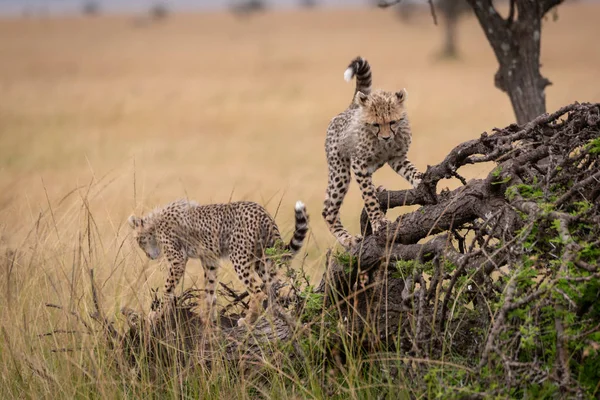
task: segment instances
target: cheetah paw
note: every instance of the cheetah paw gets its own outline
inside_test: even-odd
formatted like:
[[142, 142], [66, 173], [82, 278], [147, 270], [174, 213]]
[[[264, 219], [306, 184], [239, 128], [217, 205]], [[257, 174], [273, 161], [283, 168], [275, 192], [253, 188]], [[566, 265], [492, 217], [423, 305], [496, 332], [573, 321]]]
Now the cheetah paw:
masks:
[[421, 183], [424, 175], [423, 173], [418, 173], [412, 181], [411, 183], [412, 183], [413, 188], [417, 188]]
[[363, 240], [362, 236], [360, 235], [355, 235], [357, 236], [353, 236], [345, 238], [340, 240], [340, 244], [347, 250], [350, 250]]
[[379, 220], [371, 223], [372, 230], [374, 234], [375, 234], [383, 230], [387, 229], [387, 227], [390, 223], [387, 219], [383, 218]]
[[362, 235], [357, 235], [353, 236], [351, 241], [352, 247], [353, 247], [359, 244], [363, 239]]
[[353, 288], [355, 291], [361, 289], [365, 289], [368, 284], [370, 280], [368, 272], [361, 272], [358, 277], [356, 282], [354, 283]]

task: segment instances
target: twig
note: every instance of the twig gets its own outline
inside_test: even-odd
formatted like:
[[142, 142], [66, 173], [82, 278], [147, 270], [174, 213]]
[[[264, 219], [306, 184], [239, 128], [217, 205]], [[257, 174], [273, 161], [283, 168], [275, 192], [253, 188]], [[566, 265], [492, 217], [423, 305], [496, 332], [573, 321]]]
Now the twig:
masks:
[[90, 267], [89, 272], [93, 303], [96, 311], [89, 316], [101, 324], [103, 328], [110, 338], [116, 338], [120, 336], [113, 326], [103, 314], [99, 301], [98, 297], [95, 283], [94, 278], [94, 270]]
[[583, 180], [573, 185], [570, 190], [561, 196], [555, 203], [555, 207], [559, 208], [575, 194], [575, 192], [582, 188], [587, 187], [591, 185], [600, 185], [600, 170], [594, 174]]
[[94, 331], [77, 313], [72, 311], [67, 311], [61, 306], [49, 303], [46, 303], [45, 306], [49, 308], [53, 308], [58, 309], [71, 315], [75, 317], [77, 321], [81, 323], [88, 331], [91, 335], [95, 332]]
[[66, 330], [58, 329], [47, 333], [39, 334], [38, 337], [54, 336], [56, 334], [73, 334], [77, 333], [84, 334], [89, 334], [89, 332], [85, 332], [76, 330]]
[[419, 298], [417, 314], [416, 331], [416, 341], [418, 345], [424, 341], [423, 336], [423, 323], [425, 312], [426, 305], [425, 304], [426, 287], [425, 282], [422, 275], [419, 273], [417, 280], [420, 286], [419, 291], [418, 298]]
[[573, 309], [577, 309], [577, 305], [565, 292], [558, 288], [555, 288], [555, 291], [561, 295], [569, 304]]
[[568, 362], [568, 357], [565, 339], [564, 329], [560, 318], [556, 317], [555, 320], [556, 337], [557, 355], [557, 359], [558, 367], [561, 376], [560, 385], [563, 390], [567, 390], [566, 389], [570, 380], [570, 372]]
[[[511, 311], [519, 308], [528, 304], [537, 299], [547, 292], [549, 288], [542, 288], [515, 302], [508, 304], [508, 306], [507, 311]], [[551, 283], [550, 286], [554, 286]]]
[[509, 12], [508, 16], [506, 20], [506, 24], [509, 29], [514, 21], [515, 11], [515, 0], [510, 0], [510, 5]]
[[51, 349], [51, 352], [55, 353], [72, 352], [79, 350], [83, 350], [82, 349], [66, 348], [57, 348], [55, 349]]
[[437, 18], [433, 2], [433, 0], [428, 0], [429, 5], [430, 7], [430, 11], [433, 19], [434, 25], [437, 25]]
[[249, 308], [248, 304], [244, 303], [243, 300], [250, 295], [249, 294], [248, 290], [238, 295], [232, 288], [228, 287], [225, 283], [221, 282], [219, 282], [220, 284], [225, 290], [233, 299], [224, 309], [223, 314], [231, 308], [240, 303], [241, 303], [244, 308], [247, 309]]
[[599, 324], [592, 328], [587, 331], [581, 333], [577, 335], [572, 336], [568, 336], [568, 341], [579, 341], [583, 338], [599, 331], [600, 329], [600, 322]]
[[507, 285], [505, 298], [503, 306], [498, 312], [496, 316], [495, 321], [487, 339], [486, 344], [482, 353], [478, 367], [480, 371], [487, 362], [490, 351], [494, 348], [494, 341], [504, 326], [504, 321], [509, 310], [512, 299], [515, 294], [517, 283], [516, 277], [517, 273], [514, 273]]

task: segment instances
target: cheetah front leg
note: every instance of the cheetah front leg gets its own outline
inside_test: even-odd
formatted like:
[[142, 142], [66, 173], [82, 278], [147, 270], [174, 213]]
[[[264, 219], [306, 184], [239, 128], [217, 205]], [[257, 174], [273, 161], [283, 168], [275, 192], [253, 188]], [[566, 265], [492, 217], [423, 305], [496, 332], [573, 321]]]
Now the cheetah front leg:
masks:
[[160, 318], [171, 311], [174, 306], [174, 291], [184, 273], [188, 258], [184, 251], [170, 246], [165, 246], [164, 253], [169, 265], [168, 268], [168, 273], [165, 284], [163, 300], [156, 311], [150, 313], [149, 318], [151, 322], [155, 322]]
[[420, 184], [422, 175], [414, 165], [407, 159], [406, 155], [402, 155], [392, 159], [388, 163], [393, 170], [398, 174], [403, 177], [415, 188]]
[[352, 169], [361, 191], [361, 193], [370, 222], [374, 233], [378, 232], [385, 224], [385, 217], [382, 211], [377, 198], [377, 193], [372, 181], [372, 174], [368, 169], [366, 164], [358, 162], [352, 162]]

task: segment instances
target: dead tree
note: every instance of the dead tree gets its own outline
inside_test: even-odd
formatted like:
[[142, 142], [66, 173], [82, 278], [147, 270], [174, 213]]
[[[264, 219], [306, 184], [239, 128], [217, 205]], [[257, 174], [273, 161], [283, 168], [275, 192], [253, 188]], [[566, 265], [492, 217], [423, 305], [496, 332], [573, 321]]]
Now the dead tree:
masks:
[[[494, 81], [497, 88], [508, 94], [519, 125], [524, 124], [546, 111], [545, 88], [552, 83], [540, 74], [540, 64], [541, 26], [542, 18], [552, 9], [565, 0], [510, 0], [510, 8], [507, 18], [503, 18], [495, 8], [492, 0], [467, 0], [474, 12], [493, 50], [499, 64], [499, 68], [495, 75]], [[385, 7], [399, 3], [402, 0], [380, 0], [378, 5]], [[431, 7], [433, 12], [433, 4], [430, 0]]]

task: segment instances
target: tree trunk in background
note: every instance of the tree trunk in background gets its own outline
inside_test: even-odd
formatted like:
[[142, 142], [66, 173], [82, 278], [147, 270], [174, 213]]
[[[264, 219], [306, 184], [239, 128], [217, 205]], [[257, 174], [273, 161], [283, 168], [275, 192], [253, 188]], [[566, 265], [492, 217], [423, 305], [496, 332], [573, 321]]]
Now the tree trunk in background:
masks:
[[439, 0], [437, 4], [442, 16], [444, 27], [444, 45], [441, 53], [441, 57], [448, 58], [453, 58], [458, 56], [457, 45], [457, 27], [460, 16], [470, 9], [469, 5], [463, 0]]
[[444, 47], [442, 51], [442, 57], [448, 57], [453, 58], [457, 56], [456, 39], [457, 24], [458, 20], [457, 15], [446, 15], [444, 19], [445, 30], [445, 34]]
[[[509, 15], [505, 20], [500, 16], [494, 7], [491, 0], [467, 0], [473, 9], [485, 34], [493, 49], [499, 64], [499, 68], [495, 76], [495, 86], [508, 94], [519, 124], [523, 124], [546, 112], [545, 89], [551, 82], [540, 74], [541, 19], [553, 7], [559, 4], [564, 0], [511, 0]], [[519, 15], [515, 20], [515, 13]]]

